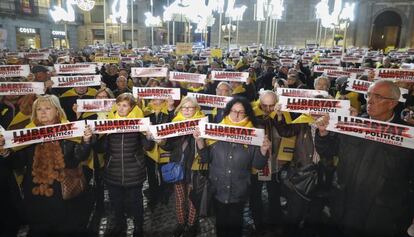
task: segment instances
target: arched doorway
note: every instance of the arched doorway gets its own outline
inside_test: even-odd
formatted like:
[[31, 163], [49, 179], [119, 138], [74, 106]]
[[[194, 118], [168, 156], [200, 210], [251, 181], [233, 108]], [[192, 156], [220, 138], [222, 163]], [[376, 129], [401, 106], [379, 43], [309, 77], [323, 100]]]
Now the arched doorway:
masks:
[[400, 36], [401, 32], [402, 21], [401, 16], [397, 13], [393, 11], [384, 11], [376, 17], [373, 28], [371, 40], [371, 47], [374, 49], [384, 49], [391, 46], [396, 48], [399, 47]]

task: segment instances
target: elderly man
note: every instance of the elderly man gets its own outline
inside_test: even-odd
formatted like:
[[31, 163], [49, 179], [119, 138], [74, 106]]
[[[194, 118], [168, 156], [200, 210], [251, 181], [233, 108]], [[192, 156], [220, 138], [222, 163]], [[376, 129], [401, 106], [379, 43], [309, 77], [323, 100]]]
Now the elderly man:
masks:
[[292, 159], [294, 142], [289, 143], [289, 138], [281, 138], [275, 126], [276, 120], [274, 109], [277, 101], [277, 96], [273, 91], [267, 90], [260, 93], [259, 104], [253, 108], [259, 125], [261, 128], [265, 129], [265, 133], [272, 145], [269, 162], [265, 169], [260, 171], [253, 170], [251, 180], [252, 184], [251, 188], [250, 205], [255, 226], [257, 232], [260, 233], [264, 231], [264, 214], [262, 196], [262, 188], [265, 184], [268, 193], [269, 205], [267, 213], [270, 226], [280, 225], [282, 221], [282, 214], [280, 202], [281, 185], [278, 180], [277, 173], [280, 168], [279, 166], [287, 162], [288, 158]]
[[128, 82], [126, 77], [124, 76], [119, 76], [116, 81], [117, 90], [116, 88], [113, 92], [115, 96], [116, 97], [123, 93], [132, 93], [132, 92], [128, 87]]
[[331, 83], [328, 77], [320, 76], [314, 80], [314, 86], [315, 90], [320, 90], [329, 92], [330, 87]]
[[[216, 95], [221, 96], [232, 96], [232, 88], [230, 84], [226, 82], [220, 82], [217, 86], [216, 91]], [[212, 111], [212, 121], [215, 123], [219, 123], [222, 121], [224, 113], [224, 109], [218, 108], [214, 108]]]
[[[342, 229], [343, 235], [355, 237], [364, 236], [404, 236], [406, 231], [412, 220], [414, 200], [411, 193], [414, 177], [414, 150], [381, 143], [361, 138], [345, 135], [331, 133], [326, 130], [329, 120], [329, 116], [325, 116], [317, 122], [319, 130], [315, 136], [317, 152], [322, 156], [336, 155], [340, 158], [337, 168], [337, 193], [334, 200], [333, 215], [337, 225]], [[394, 109], [397, 105], [400, 94], [399, 88], [392, 82], [382, 80], [374, 83], [369, 87], [367, 95], [367, 116], [371, 119], [385, 122], [402, 123], [400, 117], [394, 113]]]

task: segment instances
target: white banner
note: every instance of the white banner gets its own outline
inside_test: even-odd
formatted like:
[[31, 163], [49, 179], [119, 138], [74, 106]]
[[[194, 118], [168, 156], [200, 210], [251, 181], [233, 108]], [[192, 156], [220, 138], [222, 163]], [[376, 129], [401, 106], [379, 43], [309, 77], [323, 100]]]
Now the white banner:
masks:
[[131, 68], [131, 77], [167, 77], [168, 68], [160, 67], [145, 68], [141, 67], [135, 67]]
[[313, 71], [318, 73], [322, 73], [326, 70], [342, 70], [342, 67], [336, 66], [328, 66], [320, 65], [316, 65], [313, 67]]
[[57, 74], [95, 74], [96, 72], [96, 64], [79, 63], [77, 64], [56, 64], [54, 65], [56, 73]]
[[369, 69], [357, 68], [343, 68], [342, 71], [344, 71], [354, 73], [358, 75], [359, 76], [365, 74], [367, 74]]
[[94, 120], [87, 120], [87, 123], [95, 134], [99, 134], [122, 133], [143, 132], [147, 131], [150, 124], [149, 118], [137, 118], [133, 119], [116, 119]]
[[281, 96], [278, 103], [280, 103], [282, 107], [281, 110], [284, 111], [297, 113], [318, 114], [325, 114], [323, 113], [336, 114], [349, 115], [350, 113], [349, 108], [350, 110], [350, 101], [348, 100], [321, 99], [313, 98], [286, 97]]
[[222, 141], [238, 143], [243, 144], [260, 146], [263, 144], [264, 136], [264, 129], [252, 128], [243, 127], [237, 126], [233, 126], [222, 124], [200, 122], [199, 129], [200, 127], [200, 137]]
[[172, 71], [171, 71], [169, 75], [169, 80], [172, 81], [184, 82], [195, 83], [205, 84], [206, 76], [208, 75], [204, 74], [188, 73], [187, 73]]
[[101, 84], [101, 75], [80, 75], [76, 76], [59, 76], [51, 77], [51, 79], [53, 83], [52, 87], [55, 88], [77, 87], [90, 86], [100, 86]]
[[116, 99], [77, 99], [76, 103], [77, 105], [77, 112], [107, 112], [111, 110], [113, 105], [115, 104]]
[[174, 137], [182, 136], [192, 134], [196, 129], [201, 121], [208, 122], [208, 117], [204, 117], [202, 118], [189, 120], [176, 122], [167, 123], [149, 126], [149, 130], [152, 134], [155, 140], [156, 139], [164, 139]]
[[329, 123], [327, 130], [348, 135], [349, 135], [387, 144], [414, 149], [414, 141], [413, 137], [414, 133], [414, 127], [407, 126], [391, 123], [357, 117], [337, 115], [331, 115]]
[[[367, 94], [368, 89], [369, 87], [373, 82], [355, 79], [349, 78], [348, 77], [346, 90], [351, 91], [353, 91], [362, 94]], [[404, 95], [408, 94], [409, 91], [407, 89], [403, 88], [399, 88], [400, 90], [400, 96], [399, 101], [401, 102], [405, 102], [406, 100], [406, 98], [404, 98]]]
[[30, 73], [30, 69], [29, 65], [0, 65], [0, 77], [27, 77]]
[[38, 95], [44, 94], [45, 89], [44, 87], [44, 83], [42, 82], [0, 82], [0, 96], [7, 95], [17, 95], [36, 94], [40, 94]]
[[32, 60], [47, 60], [49, 57], [49, 53], [23, 53], [24, 58], [26, 58]]
[[85, 121], [76, 121], [68, 123], [57, 124], [46, 126], [41, 126], [32, 128], [28, 128], [15, 130], [4, 131], [3, 135], [5, 139], [5, 148], [9, 148], [19, 146], [32, 144], [45, 142], [66, 139], [76, 137], [80, 137], [84, 135], [85, 125]]
[[304, 97], [313, 98], [317, 96], [321, 96], [325, 97], [329, 96], [329, 93], [327, 91], [319, 90], [304, 89], [284, 88], [277, 88], [277, 92], [276, 92], [278, 96], [297, 97]]
[[196, 66], [207, 66], [209, 65], [209, 61], [206, 59], [204, 60], [193, 60], [192, 63]]
[[222, 81], [231, 81], [242, 82], [246, 82], [249, 75], [249, 73], [247, 72], [238, 72], [220, 71], [212, 71], [211, 74], [212, 75], [211, 80]]
[[181, 98], [180, 92], [180, 88], [174, 88], [154, 87], [133, 87], [133, 94], [136, 98], [143, 99], [167, 99], [171, 98], [174, 100], [180, 100]]
[[341, 61], [347, 63], [352, 63], [357, 64], [355, 63], [362, 64], [364, 59], [363, 57], [353, 56], [342, 56]]
[[195, 93], [188, 92], [187, 95], [187, 96], [195, 98], [200, 106], [203, 106], [215, 108], [225, 108], [226, 104], [233, 99], [233, 97], [225, 96], [220, 96], [207, 94]]
[[356, 73], [352, 73], [347, 71], [337, 70], [333, 70], [325, 69], [324, 71], [324, 75], [329, 76], [327, 77], [332, 78], [345, 77], [356, 78], [357, 74]]
[[381, 79], [398, 80], [413, 81], [414, 83], [414, 70], [410, 70], [394, 69], [376, 69], [375, 72], [375, 79]]
[[324, 65], [338, 65], [338, 67], [341, 63], [341, 59], [339, 58], [319, 58], [319, 64]]

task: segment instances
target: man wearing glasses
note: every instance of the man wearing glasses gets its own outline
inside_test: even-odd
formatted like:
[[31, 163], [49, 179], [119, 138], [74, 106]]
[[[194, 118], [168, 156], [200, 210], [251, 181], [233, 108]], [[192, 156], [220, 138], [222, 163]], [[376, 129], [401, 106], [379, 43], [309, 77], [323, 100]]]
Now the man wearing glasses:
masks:
[[[336, 223], [345, 236], [377, 236], [404, 236], [413, 216], [413, 204], [412, 189], [414, 177], [414, 150], [381, 143], [352, 136], [331, 133], [326, 130], [329, 120], [329, 116], [325, 116], [316, 122], [319, 130], [315, 138], [317, 151], [322, 156], [338, 156], [339, 160], [337, 174], [336, 194], [334, 198], [332, 214]], [[367, 113], [365, 117], [376, 120], [387, 122], [403, 124], [401, 118], [394, 113], [394, 109], [397, 105], [400, 94], [400, 90], [393, 82], [381, 80], [374, 83], [369, 87], [367, 95]]]

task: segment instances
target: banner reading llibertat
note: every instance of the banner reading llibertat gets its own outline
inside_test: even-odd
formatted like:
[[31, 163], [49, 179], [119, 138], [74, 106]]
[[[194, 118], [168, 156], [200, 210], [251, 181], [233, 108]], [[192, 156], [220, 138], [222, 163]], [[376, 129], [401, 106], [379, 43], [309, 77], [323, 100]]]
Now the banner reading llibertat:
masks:
[[[351, 91], [353, 91], [362, 94], [367, 94], [369, 86], [373, 83], [373, 82], [361, 80], [349, 78], [347, 80], [347, 85], [346, 90]], [[403, 88], [399, 88], [400, 90], [400, 96], [399, 101], [404, 103], [406, 100], [406, 94], [407, 96], [409, 92], [407, 89]]]
[[277, 88], [277, 95], [279, 96], [298, 97], [306, 97], [313, 98], [319, 96], [327, 97], [329, 94], [327, 91], [319, 90], [304, 89], [288, 88]]
[[79, 63], [75, 64], [56, 64], [54, 65], [56, 73], [57, 74], [95, 74], [96, 72], [96, 66], [95, 64], [83, 63]]
[[164, 139], [168, 138], [181, 136], [193, 134], [194, 132], [199, 126], [200, 121], [208, 122], [208, 118], [207, 117], [203, 117], [203, 118], [182, 121], [153, 125], [149, 126], [149, 130], [152, 134], [155, 140], [156, 139]]
[[264, 139], [264, 129], [252, 128], [236, 126], [232, 126], [223, 124], [201, 122], [199, 125], [200, 133], [200, 137], [210, 139], [243, 144], [249, 145], [262, 146]]
[[350, 116], [336, 115], [330, 115], [329, 126], [328, 124], [327, 130], [348, 135], [362, 138], [374, 141], [406, 148], [414, 149], [414, 128], [409, 126], [402, 125], [375, 120], [364, 118]]
[[87, 124], [92, 128], [93, 133], [98, 134], [122, 133], [143, 132], [148, 131], [148, 127], [150, 124], [149, 118], [137, 118], [133, 119], [116, 119], [94, 120], [87, 120]]
[[221, 96], [206, 94], [196, 93], [192, 93], [190, 92], [186, 95], [190, 97], [196, 98], [197, 102], [200, 106], [203, 106], [215, 108], [225, 108], [225, 107], [229, 101], [230, 101], [234, 98], [233, 97], [227, 96]]
[[0, 82], [0, 96], [7, 95], [19, 95], [36, 94], [41, 95], [42, 93], [43, 95], [45, 90], [43, 82]]
[[100, 86], [101, 84], [101, 75], [79, 75], [75, 76], [55, 76], [50, 78], [53, 82], [52, 88], [63, 88], [82, 87], [87, 86], [85, 87], [92, 86]]
[[206, 76], [206, 74], [188, 73], [179, 72], [171, 71], [169, 75], [169, 80], [172, 81], [182, 82], [195, 83], [205, 84]]
[[0, 65], [0, 77], [27, 77], [30, 73], [30, 66], [28, 65]]
[[375, 72], [375, 79], [383, 79], [396, 80], [409, 81], [414, 82], [414, 70], [400, 69], [393, 69], [383, 68], [381, 69], [376, 69]]
[[278, 98], [281, 105], [281, 111], [292, 112], [296, 113], [319, 114], [329, 113], [330, 114], [335, 114], [350, 115], [350, 101], [348, 100], [321, 99], [315, 98], [310, 98], [288, 97], [282, 96]]
[[212, 75], [211, 80], [222, 81], [229, 81], [242, 82], [246, 82], [249, 75], [249, 73], [247, 72], [238, 72], [220, 71], [212, 71], [211, 74]]
[[174, 100], [179, 100], [181, 99], [180, 94], [180, 88], [174, 88], [154, 87], [133, 87], [133, 94], [136, 98], [143, 99], [167, 99], [171, 98]]
[[113, 105], [115, 104], [116, 99], [77, 99], [76, 103], [77, 105], [77, 112], [107, 112], [111, 110]]
[[342, 70], [342, 67], [338, 66], [334, 66], [322, 65], [314, 65], [313, 69], [312, 67], [313, 72], [322, 73], [326, 70]]
[[134, 67], [132, 68], [131, 69], [131, 77], [167, 77], [168, 68], [162, 67], [153, 67], [149, 68], [139, 67]]
[[45, 142], [72, 138], [76, 137], [80, 137], [84, 135], [85, 125], [85, 121], [77, 121], [73, 122], [43, 126], [14, 130], [2, 131], [3, 135], [5, 139], [5, 148], [8, 148]]

